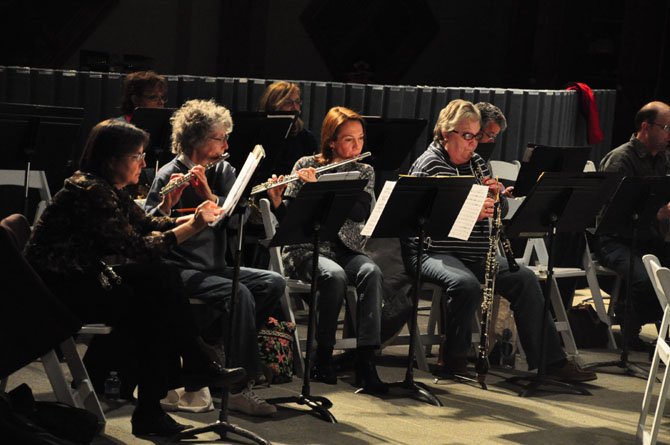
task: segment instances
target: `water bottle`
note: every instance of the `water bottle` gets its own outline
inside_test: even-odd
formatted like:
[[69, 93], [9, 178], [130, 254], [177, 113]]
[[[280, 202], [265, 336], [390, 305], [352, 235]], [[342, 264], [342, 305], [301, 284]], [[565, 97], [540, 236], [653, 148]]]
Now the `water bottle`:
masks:
[[105, 394], [105, 398], [109, 400], [118, 400], [120, 396], [121, 380], [120, 380], [116, 371], [110, 371], [109, 375], [105, 381], [104, 388]]

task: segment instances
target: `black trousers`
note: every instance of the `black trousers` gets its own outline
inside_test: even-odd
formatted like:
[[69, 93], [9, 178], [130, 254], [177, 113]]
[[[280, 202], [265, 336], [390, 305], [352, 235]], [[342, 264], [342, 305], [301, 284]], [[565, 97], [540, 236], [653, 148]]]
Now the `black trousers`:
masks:
[[84, 323], [102, 322], [114, 326], [114, 332], [119, 338], [128, 339], [123, 343], [129, 356], [138, 363], [138, 403], [156, 403], [165, 396], [170, 386], [169, 381], [170, 375], [178, 365], [179, 355], [187, 345], [192, 345], [198, 332], [177, 270], [172, 266], [157, 262], [155, 263], [131, 264], [115, 267], [115, 271], [122, 279], [122, 283], [107, 291], [102, 288], [96, 276], [82, 275], [75, 277], [66, 277], [56, 274], [41, 274], [47, 285]]

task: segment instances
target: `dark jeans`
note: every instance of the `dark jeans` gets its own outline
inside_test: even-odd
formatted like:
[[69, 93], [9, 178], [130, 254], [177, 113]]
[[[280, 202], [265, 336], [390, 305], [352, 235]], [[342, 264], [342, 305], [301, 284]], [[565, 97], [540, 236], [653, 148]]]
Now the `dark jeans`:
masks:
[[[234, 323], [232, 340], [227, 352], [230, 356], [230, 366], [240, 366], [246, 369], [249, 379], [255, 379], [261, 371], [257, 339], [257, 330], [259, 326], [263, 326], [268, 317], [276, 313], [279, 301], [284, 292], [286, 282], [282, 276], [274, 272], [242, 267], [240, 271], [240, 280], [233, 318]], [[191, 298], [199, 298], [225, 311], [228, 318], [231, 300], [233, 268], [228, 267], [219, 272], [206, 272], [190, 269], [180, 269], [179, 275], [183, 281], [187, 295]]]
[[[472, 329], [472, 320], [482, 300], [481, 284], [484, 273], [483, 263], [463, 262], [453, 256], [445, 254], [424, 254], [422, 260], [422, 277], [428, 281], [442, 285], [445, 290], [445, 298], [442, 305], [444, 312], [446, 345], [445, 360], [465, 357], [471, 345]], [[520, 340], [526, 354], [529, 368], [534, 369], [539, 365], [544, 304], [544, 297], [537, 278], [531, 270], [523, 266], [516, 272], [510, 272], [506, 259], [499, 257], [498, 261], [500, 266], [495, 285], [495, 291], [510, 301]], [[553, 320], [545, 314], [547, 324], [546, 363], [553, 363], [565, 358]], [[417, 260], [416, 255], [405, 255], [404, 259], [408, 273], [414, 276]]]
[[[643, 324], [660, 320], [664, 314], [641, 258], [646, 254], [656, 255], [663, 266], [670, 266], [670, 250], [667, 244], [659, 240], [657, 243], [647, 242], [640, 242], [633, 256], [633, 267], [631, 279], [631, 302], [629, 320], [632, 335], [637, 334]], [[603, 237], [598, 240], [599, 251], [599, 258], [603, 265], [616, 271], [626, 282], [629, 273], [630, 245], [625, 241], [609, 237]], [[624, 298], [627, 298], [625, 294], [627, 285], [625, 283], [622, 287]], [[621, 311], [617, 310], [617, 315], [622, 316]]]
[[[319, 255], [318, 264], [319, 275], [317, 291], [317, 322], [316, 339], [319, 345], [326, 346], [334, 346], [336, 338], [337, 321], [345, 295], [348, 283], [352, 283], [356, 288], [358, 297], [356, 326], [357, 340], [357, 346], [369, 346], [378, 347], [380, 343], [380, 337], [383, 275], [380, 269], [368, 256], [352, 252], [347, 249], [340, 247], [336, 252], [335, 261]], [[299, 263], [297, 270], [297, 274], [300, 279], [311, 282], [312, 272], [312, 256]]]
[[96, 276], [84, 275], [74, 278], [51, 274], [43, 274], [43, 278], [48, 287], [75, 313], [86, 323], [104, 322], [114, 327], [114, 333], [128, 341], [124, 342], [126, 353], [138, 361], [138, 376], [139, 402], [156, 403], [167, 394], [169, 374], [179, 365], [178, 358], [180, 352], [194, 344], [197, 331], [188, 302], [176, 269], [163, 263], [145, 263], [141, 264], [130, 264], [114, 267], [116, 273], [122, 277], [122, 283], [108, 291], [102, 289]]

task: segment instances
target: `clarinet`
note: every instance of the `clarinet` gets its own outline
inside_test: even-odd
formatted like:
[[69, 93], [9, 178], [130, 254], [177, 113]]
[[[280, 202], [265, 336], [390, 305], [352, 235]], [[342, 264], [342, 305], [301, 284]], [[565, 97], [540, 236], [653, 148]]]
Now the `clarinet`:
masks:
[[[519, 270], [519, 266], [515, 259], [511, 244], [504, 231], [504, 228], [501, 223], [498, 228], [499, 233], [498, 235], [502, 249], [507, 261], [510, 272], [515, 272]], [[483, 185], [485, 177], [480, 164], [474, 161], [475, 165], [474, 173], [476, 178], [479, 183]]]

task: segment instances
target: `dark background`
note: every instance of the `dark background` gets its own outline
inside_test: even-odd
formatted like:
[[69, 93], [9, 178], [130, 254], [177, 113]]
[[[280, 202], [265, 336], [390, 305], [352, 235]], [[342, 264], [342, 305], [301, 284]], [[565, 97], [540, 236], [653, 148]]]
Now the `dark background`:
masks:
[[439, 0], [246, 0], [67, 0], [47, 3], [22, 0], [5, 0], [0, 7], [0, 64], [63, 69], [128, 72], [149, 67], [165, 74], [332, 81], [400, 85], [464, 86], [536, 89], [563, 89], [570, 80], [584, 82], [593, 88], [617, 90], [617, 102], [613, 139], [615, 146], [627, 140], [632, 130], [632, 115], [643, 104], [653, 99], [668, 100], [670, 74], [667, 59], [670, 1], [629, 0], [599, 1], [546, 1], [488, 0], [456, 3]]

